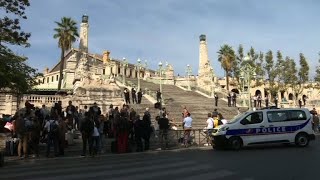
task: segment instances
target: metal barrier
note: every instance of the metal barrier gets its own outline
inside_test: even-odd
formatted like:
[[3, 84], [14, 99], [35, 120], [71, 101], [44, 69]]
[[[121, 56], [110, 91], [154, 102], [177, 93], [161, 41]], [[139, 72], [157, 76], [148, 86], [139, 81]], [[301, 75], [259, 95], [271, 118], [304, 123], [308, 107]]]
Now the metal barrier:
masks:
[[[188, 141], [189, 146], [196, 146], [200, 147], [203, 146], [208, 143], [210, 144], [210, 142], [208, 142], [208, 139], [210, 139], [204, 129], [191, 129], [190, 132], [190, 138]], [[185, 131], [183, 130], [168, 130], [167, 141], [169, 145], [169, 147], [173, 148], [177, 148], [182, 147], [180, 146], [184, 144], [184, 135]], [[161, 140], [162, 137], [159, 136], [159, 132], [161, 131], [158, 130], [154, 131], [152, 136], [150, 140], [152, 142], [155, 144], [159, 144]]]

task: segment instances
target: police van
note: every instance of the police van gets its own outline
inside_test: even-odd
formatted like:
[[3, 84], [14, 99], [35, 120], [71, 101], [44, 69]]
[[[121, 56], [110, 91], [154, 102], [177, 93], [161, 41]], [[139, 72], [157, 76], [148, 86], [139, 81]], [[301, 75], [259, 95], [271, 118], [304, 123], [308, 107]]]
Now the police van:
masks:
[[248, 111], [237, 116], [226, 124], [214, 128], [212, 135], [212, 144], [214, 149], [219, 149], [230, 148], [235, 150], [239, 150], [244, 146], [279, 143], [284, 144], [294, 144], [300, 147], [306, 147], [311, 140], [315, 140], [315, 135], [312, 126], [312, 120], [311, 115], [308, 109], [292, 108], [294, 109], [265, 109], [253, 111]]

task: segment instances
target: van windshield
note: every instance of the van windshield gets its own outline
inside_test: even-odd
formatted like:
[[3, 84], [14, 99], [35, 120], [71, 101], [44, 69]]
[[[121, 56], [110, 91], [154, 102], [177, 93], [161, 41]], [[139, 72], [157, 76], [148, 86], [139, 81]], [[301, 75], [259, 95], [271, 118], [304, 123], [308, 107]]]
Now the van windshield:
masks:
[[242, 119], [244, 116], [248, 114], [248, 112], [245, 112], [236, 116], [232, 119], [230, 121], [229, 120], [227, 124], [232, 124]]

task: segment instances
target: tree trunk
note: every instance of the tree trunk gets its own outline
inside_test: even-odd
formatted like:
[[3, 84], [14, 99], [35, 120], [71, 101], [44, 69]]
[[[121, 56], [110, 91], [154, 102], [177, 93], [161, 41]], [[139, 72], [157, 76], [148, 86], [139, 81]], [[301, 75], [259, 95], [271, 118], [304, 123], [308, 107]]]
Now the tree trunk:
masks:
[[226, 84], [227, 90], [229, 93], [229, 80], [228, 71], [226, 71]]
[[58, 85], [58, 91], [62, 90], [61, 89], [63, 75], [64, 61], [64, 50], [62, 47], [61, 52], [61, 56], [60, 69]]

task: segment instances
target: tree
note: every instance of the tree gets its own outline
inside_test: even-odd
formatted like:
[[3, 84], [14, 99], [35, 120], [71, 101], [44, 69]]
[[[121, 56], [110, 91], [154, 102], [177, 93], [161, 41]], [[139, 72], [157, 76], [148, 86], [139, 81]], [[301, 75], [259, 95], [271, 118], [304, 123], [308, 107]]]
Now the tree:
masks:
[[232, 71], [234, 66], [234, 62], [236, 58], [235, 55], [235, 53], [232, 47], [228, 45], [224, 44], [226, 45], [221, 46], [220, 50], [218, 52], [218, 60], [221, 64], [222, 67], [225, 71], [226, 77], [226, 81], [227, 89], [229, 92], [229, 78], [230, 74]]
[[[317, 81], [317, 86], [319, 86], [320, 82], [320, 66], [317, 66], [316, 69], [316, 73], [315, 78], [314, 79], [316, 83]], [[320, 52], [318, 54], [320, 57]], [[320, 59], [318, 61], [320, 64]]]
[[265, 60], [265, 64], [264, 68], [267, 75], [267, 79], [270, 81], [274, 81], [274, 79], [272, 75], [272, 72], [274, 64], [273, 58], [273, 54], [271, 50], [270, 50], [266, 53]]
[[280, 91], [284, 91], [284, 78], [285, 66], [285, 62], [282, 55], [281, 51], [278, 50], [277, 53], [277, 59], [274, 69], [274, 71], [275, 75], [274, 73], [277, 83], [275, 85], [275, 89], [276, 89], [278, 93], [279, 89]]
[[19, 95], [26, 92], [31, 89], [36, 83], [36, 78], [40, 75], [37, 70], [27, 65], [27, 58], [16, 54], [9, 48], [15, 47], [19, 47], [26, 48], [30, 46], [28, 40], [31, 34], [23, 31], [20, 24], [20, 19], [27, 19], [25, 12], [26, 7], [30, 6], [29, 0], [11, 0], [9, 1], [1, 1], [0, 5], [0, 9], [5, 11], [5, 16], [2, 18], [0, 18], [0, 80], [0, 90], [8, 90]]
[[263, 67], [264, 59], [264, 55], [261, 51], [259, 54], [259, 58], [257, 62], [255, 63], [256, 71], [256, 77], [257, 75], [256, 82], [256, 86], [261, 86], [263, 83], [265, 78], [264, 77], [265, 73]]
[[77, 24], [75, 21], [70, 18], [66, 17], [62, 17], [64, 18], [61, 18], [61, 22], [54, 22], [56, 23], [58, 27], [54, 29], [55, 33], [53, 37], [56, 39], [58, 39], [58, 46], [61, 50], [60, 70], [60, 72], [58, 84], [58, 91], [61, 90], [61, 87], [63, 76], [64, 60], [65, 52], [72, 48], [72, 43], [76, 41], [77, 37], [79, 37], [78, 33]]
[[301, 53], [299, 54], [300, 64], [300, 68], [298, 74], [298, 80], [296, 84], [294, 89], [296, 96], [300, 96], [299, 95], [303, 92], [305, 83], [307, 83], [309, 79], [309, 66], [307, 60], [304, 55], [305, 54]]
[[287, 56], [285, 59], [284, 63], [284, 67], [285, 71], [283, 73], [283, 86], [284, 90], [286, 90], [291, 87], [292, 88], [293, 88], [295, 83], [296, 83], [298, 78], [297, 77], [297, 70], [295, 60]]
[[238, 52], [236, 56], [236, 60], [234, 61], [233, 70], [233, 76], [236, 80], [238, 85], [238, 88], [240, 88], [240, 67], [241, 67], [244, 56], [243, 52], [244, 50], [243, 51], [243, 46], [240, 44], [238, 48]]

